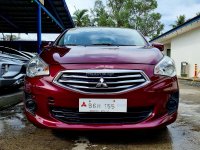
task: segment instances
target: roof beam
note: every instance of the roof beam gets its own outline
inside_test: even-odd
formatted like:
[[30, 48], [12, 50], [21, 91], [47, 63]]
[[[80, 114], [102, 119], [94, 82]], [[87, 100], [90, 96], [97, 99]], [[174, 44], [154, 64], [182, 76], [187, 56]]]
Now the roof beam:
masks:
[[62, 26], [58, 20], [44, 7], [38, 0], [33, 0], [39, 5], [40, 5], [44, 12], [48, 14], [48, 16], [50, 16], [53, 21], [63, 30], [65, 30], [64, 26]]
[[73, 27], [75, 27], [75, 25], [73, 21], [70, 13], [66, 3], [65, 0], [62, 0], [64, 5], [64, 7], [67, 12], [68, 16], [70, 16], [70, 20], [72, 23]]
[[[10, 25], [19, 31], [23, 31], [21, 29], [10, 20], [5, 16], [1, 14], [0, 13], [0, 18], [1, 18], [5, 21]], [[25, 33], [27, 33], [26, 31]]]
[[48, 1], [50, 5], [53, 10], [53, 11], [58, 19], [64, 28], [64, 25], [60, 17], [57, 12], [55, 7], [54, 6], [52, 2], [54, 1], [51, 0], [46, 0]]

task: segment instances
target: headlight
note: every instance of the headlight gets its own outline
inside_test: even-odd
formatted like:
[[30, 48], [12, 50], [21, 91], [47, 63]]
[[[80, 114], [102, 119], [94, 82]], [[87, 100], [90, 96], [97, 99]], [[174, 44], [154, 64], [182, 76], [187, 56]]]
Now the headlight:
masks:
[[173, 77], [176, 75], [176, 70], [174, 62], [170, 57], [166, 56], [164, 56], [164, 58], [155, 66], [154, 70], [154, 74], [166, 76]]
[[29, 77], [41, 76], [45, 75], [49, 75], [49, 67], [43, 60], [38, 57], [40, 56], [35, 56], [37, 57], [32, 58], [29, 62], [27, 66], [26, 75]]

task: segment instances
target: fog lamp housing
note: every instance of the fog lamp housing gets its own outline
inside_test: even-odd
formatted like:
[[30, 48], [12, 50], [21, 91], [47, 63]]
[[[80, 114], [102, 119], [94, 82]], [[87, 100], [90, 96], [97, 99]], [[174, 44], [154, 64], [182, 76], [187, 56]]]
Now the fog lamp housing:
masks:
[[177, 111], [179, 103], [179, 92], [176, 92], [172, 94], [171, 95], [166, 105], [166, 109], [167, 108], [169, 114], [171, 114]]

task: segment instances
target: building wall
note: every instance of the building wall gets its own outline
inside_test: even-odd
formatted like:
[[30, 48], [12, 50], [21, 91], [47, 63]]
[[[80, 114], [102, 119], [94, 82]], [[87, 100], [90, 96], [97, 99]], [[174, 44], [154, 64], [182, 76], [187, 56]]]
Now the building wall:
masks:
[[[194, 75], [194, 65], [197, 64], [198, 66], [199, 71], [200, 69], [200, 28], [193, 30], [178, 36], [171, 40], [171, 56], [174, 60], [176, 64], [178, 77], [181, 73], [181, 62], [185, 61], [189, 63], [189, 77], [193, 77]], [[200, 75], [199, 76], [200, 78]]]

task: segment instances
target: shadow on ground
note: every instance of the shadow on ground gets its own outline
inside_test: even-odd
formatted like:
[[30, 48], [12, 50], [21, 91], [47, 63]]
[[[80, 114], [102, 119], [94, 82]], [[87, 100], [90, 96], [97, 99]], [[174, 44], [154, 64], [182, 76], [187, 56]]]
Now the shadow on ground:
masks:
[[[125, 131], [63, 131], [53, 130], [52, 132], [55, 136], [60, 138], [61, 139], [69, 140], [69, 138], [75, 140], [73, 139], [77, 139], [79, 137], [83, 137], [87, 139], [93, 144], [102, 145], [106, 144], [111, 145], [116, 144], [120, 145], [127, 144], [137, 145], [162, 144], [171, 143], [170, 133], [167, 127], [162, 129], [153, 130]], [[81, 140], [78, 141], [76, 141], [81, 143]]]

